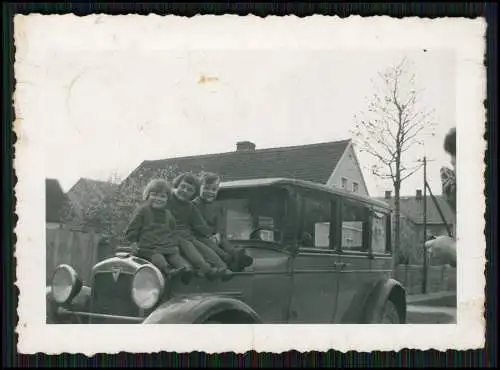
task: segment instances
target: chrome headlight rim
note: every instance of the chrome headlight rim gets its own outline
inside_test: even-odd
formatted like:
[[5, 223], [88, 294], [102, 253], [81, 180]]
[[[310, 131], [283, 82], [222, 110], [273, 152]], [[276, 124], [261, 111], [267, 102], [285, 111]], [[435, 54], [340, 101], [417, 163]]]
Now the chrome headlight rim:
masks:
[[[165, 279], [163, 275], [159, 269], [155, 266], [151, 264], [147, 264], [149, 265], [144, 265], [138, 268], [134, 275], [132, 282], [131, 291], [130, 293], [133, 301], [140, 309], [147, 310], [153, 308], [159, 301], [164, 292], [165, 288]], [[138, 303], [135, 297], [134, 292], [134, 285], [136, 277], [143, 271], [149, 271], [153, 272], [153, 276], [155, 277], [158, 284], [158, 298], [151, 304], [146, 305], [142, 304], [142, 305]]]
[[[62, 305], [70, 303], [74, 298], [78, 294], [82, 288], [83, 284], [77, 273], [74, 268], [67, 264], [62, 264], [57, 266], [52, 275], [51, 284], [51, 293], [52, 297], [56, 303]], [[63, 300], [58, 300], [55, 294], [54, 285], [55, 279], [57, 275], [60, 271], [64, 271], [69, 274], [71, 285], [71, 289], [69, 295]]]

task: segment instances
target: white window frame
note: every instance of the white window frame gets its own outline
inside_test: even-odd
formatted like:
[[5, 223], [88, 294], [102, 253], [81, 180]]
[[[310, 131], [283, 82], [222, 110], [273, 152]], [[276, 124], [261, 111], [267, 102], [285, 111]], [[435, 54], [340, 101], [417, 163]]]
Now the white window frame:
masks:
[[359, 183], [354, 181], [353, 180], [352, 187], [352, 191], [355, 193], [359, 193]]
[[[348, 179], [345, 177], [341, 177], [341, 188], [347, 190], [348, 184]], [[344, 179], [345, 181], [345, 187], [344, 184]]]

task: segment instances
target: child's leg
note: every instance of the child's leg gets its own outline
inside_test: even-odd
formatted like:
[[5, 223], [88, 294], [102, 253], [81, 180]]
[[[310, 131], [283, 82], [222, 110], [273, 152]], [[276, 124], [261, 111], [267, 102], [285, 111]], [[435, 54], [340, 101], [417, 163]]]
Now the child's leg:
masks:
[[181, 269], [192, 270], [192, 266], [178, 253], [175, 253], [171, 254], [165, 255], [166, 259], [168, 262], [170, 264], [175, 268]]
[[229, 261], [230, 257], [230, 253], [229, 253], [221, 248], [215, 242], [208, 238], [201, 238], [197, 239], [202, 243], [211, 248], [221, 259], [227, 263]]
[[169, 272], [169, 265], [167, 261], [163, 255], [159, 253], [153, 253], [149, 259], [151, 263], [164, 272], [167, 273]]
[[220, 242], [221, 249], [222, 249], [227, 252], [227, 253], [232, 254], [239, 252], [240, 249], [235, 247], [225, 239], [222, 239]]
[[213, 249], [198, 240], [193, 240], [192, 242], [193, 244], [199, 252], [205, 259], [207, 261], [218, 268], [227, 268], [226, 264]]
[[176, 271], [175, 270], [174, 274], [179, 273], [181, 274], [181, 280], [184, 284], [188, 284], [191, 280], [193, 272], [192, 266], [178, 253], [172, 253], [165, 256], [167, 260], [171, 265], [175, 267]]
[[221, 248], [231, 254], [232, 259], [231, 264], [231, 269], [234, 271], [241, 271], [245, 268], [253, 264], [253, 258], [249, 256], [244, 248], [237, 248], [231, 245], [228, 241], [223, 239], [221, 242]]
[[205, 260], [195, 246], [189, 241], [185, 239], [179, 238], [179, 246], [182, 253], [187, 260], [196, 267], [203, 273], [210, 273], [214, 271], [209, 264]]

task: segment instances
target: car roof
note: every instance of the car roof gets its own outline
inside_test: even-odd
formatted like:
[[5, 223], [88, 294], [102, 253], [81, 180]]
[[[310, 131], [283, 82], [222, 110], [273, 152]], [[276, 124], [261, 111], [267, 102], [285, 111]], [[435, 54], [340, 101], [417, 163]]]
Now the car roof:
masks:
[[290, 186], [319, 191], [366, 203], [374, 205], [388, 210], [391, 209], [390, 205], [387, 203], [376, 199], [361, 195], [352, 193], [348, 193], [343, 190], [321, 184], [303, 180], [286, 178], [258, 178], [256, 179], [252, 179], [228, 181], [221, 183], [221, 189], [237, 189], [272, 186]]

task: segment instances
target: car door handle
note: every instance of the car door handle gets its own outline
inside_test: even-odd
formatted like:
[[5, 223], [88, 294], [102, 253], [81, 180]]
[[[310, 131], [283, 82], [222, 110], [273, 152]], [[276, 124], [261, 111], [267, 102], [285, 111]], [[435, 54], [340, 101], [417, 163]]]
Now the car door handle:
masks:
[[334, 267], [339, 269], [343, 269], [348, 266], [349, 266], [349, 264], [344, 262], [339, 262], [341, 263], [334, 263]]

